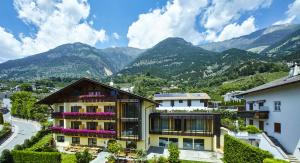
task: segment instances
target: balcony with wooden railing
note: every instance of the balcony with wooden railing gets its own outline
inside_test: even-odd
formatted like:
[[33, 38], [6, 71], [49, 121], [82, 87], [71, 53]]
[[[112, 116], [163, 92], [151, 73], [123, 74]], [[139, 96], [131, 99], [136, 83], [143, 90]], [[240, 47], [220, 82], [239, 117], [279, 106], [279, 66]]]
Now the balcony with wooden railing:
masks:
[[258, 110], [254, 110], [240, 111], [237, 112], [237, 116], [242, 118], [246, 118], [261, 119], [268, 119], [269, 117], [269, 110], [267, 106], [260, 106]]

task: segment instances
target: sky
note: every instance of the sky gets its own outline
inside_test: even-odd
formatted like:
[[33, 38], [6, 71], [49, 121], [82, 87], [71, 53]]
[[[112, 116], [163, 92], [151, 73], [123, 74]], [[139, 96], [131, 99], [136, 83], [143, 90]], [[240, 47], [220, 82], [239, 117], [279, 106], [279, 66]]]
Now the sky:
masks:
[[275, 25], [290, 23], [300, 23], [300, 0], [0, 0], [0, 63], [5, 61], [24, 57], [39, 53], [44, 52], [66, 43], [82, 42], [98, 48], [117, 47], [124, 47], [128, 46], [143, 49], [150, 48], [164, 39], [170, 37], [180, 37], [196, 45], [225, 40], [249, 34], [259, 29]]

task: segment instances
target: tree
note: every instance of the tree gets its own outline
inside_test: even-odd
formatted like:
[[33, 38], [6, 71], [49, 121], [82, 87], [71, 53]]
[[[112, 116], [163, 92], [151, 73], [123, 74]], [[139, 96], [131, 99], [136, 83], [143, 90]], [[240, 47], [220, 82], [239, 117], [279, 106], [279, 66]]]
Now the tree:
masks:
[[91, 154], [89, 153], [88, 149], [86, 149], [82, 152], [76, 152], [75, 154], [77, 161], [77, 163], [89, 163], [93, 158]]
[[4, 123], [3, 114], [4, 113], [0, 112], [0, 124], [3, 124]]
[[19, 85], [20, 90], [23, 91], [29, 91], [29, 92], [33, 91], [31, 84], [27, 83], [22, 83], [24, 84]]
[[180, 162], [179, 160], [179, 156], [180, 152], [177, 146], [178, 145], [176, 145], [172, 143], [171, 143], [168, 148], [169, 153], [168, 162], [172, 163], [176, 163]]
[[119, 155], [123, 150], [123, 149], [120, 143], [118, 143], [114, 141], [109, 143], [108, 142], [108, 146], [107, 148], [109, 153], [111, 153], [113, 157], [117, 160], [118, 160]]
[[11, 153], [8, 149], [6, 149], [2, 151], [2, 154], [0, 158], [0, 162], [3, 163], [13, 163], [13, 157]]

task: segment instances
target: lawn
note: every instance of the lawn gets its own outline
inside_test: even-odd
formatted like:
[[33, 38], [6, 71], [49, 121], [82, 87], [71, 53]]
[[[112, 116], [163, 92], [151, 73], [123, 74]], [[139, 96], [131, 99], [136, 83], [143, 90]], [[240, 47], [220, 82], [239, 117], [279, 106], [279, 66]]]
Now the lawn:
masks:
[[62, 162], [63, 163], [76, 163], [76, 158], [74, 154], [71, 154], [61, 153], [62, 155], [61, 154]]
[[185, 160], [181, 160], [181, 163], [210, 163], [210, 162], [196, 161]]

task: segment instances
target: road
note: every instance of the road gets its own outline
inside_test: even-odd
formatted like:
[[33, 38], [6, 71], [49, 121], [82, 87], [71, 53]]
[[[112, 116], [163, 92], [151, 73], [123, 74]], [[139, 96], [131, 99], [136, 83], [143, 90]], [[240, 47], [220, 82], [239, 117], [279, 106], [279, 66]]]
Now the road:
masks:
[[31, 138], [34, 135], [39, 131], [41, 127], [39, 124], [39, 123], [33, 121], [29, 121], [17, 118], [11, 118], [10, 114], [8, 113], [4, 115], [5, 122], [6, 121], [10, 122], [13, 126], [13, 134], [4, 142], [0, 145], [0, 152], [1, 154], [4, 149], [9, 149], [9, 150], [13, 149], [15, 145], [19, 144], [23, 144], [24, 140], [27, 139]]

